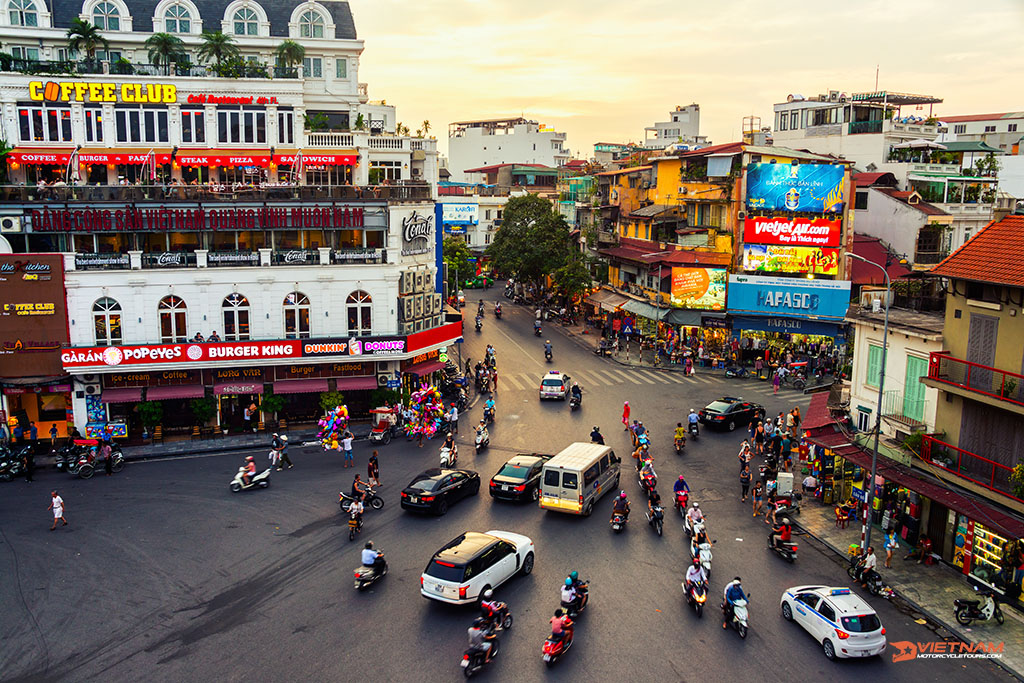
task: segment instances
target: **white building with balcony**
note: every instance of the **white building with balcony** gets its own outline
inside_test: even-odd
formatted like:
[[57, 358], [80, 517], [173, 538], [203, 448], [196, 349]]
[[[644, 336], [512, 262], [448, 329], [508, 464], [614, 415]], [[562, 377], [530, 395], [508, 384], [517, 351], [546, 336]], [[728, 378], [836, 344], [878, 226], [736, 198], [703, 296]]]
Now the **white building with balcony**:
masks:
[[448, 140], [449, 146], [448, 159], [452, 182], [470, 182], [471, 178], [465, 172], [469, 169], [504, 164], [538, 164], [557, 169], [570, 159], [570, 150], [565, 146], [566, 134], [532, 120], [517, 118], [452, 122], [449, 126]]
[[650, 150], [662, 150], [672, 145], [678, 145], [678, 149], [682, 151], [701, 148], [710, 144], [706, 136], [700, 135], [700, 106], [696, 103], [685, 106], [676, 106], [668, 115], [669, 121], [656, 122], [651, 126], [646, 127], [643, 148]]

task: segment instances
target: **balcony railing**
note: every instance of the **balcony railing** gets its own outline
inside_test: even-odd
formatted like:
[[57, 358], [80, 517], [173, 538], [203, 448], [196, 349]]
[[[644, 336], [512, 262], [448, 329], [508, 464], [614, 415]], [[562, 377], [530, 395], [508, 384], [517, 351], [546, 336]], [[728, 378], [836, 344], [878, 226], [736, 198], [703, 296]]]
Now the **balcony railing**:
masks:
[[331, 255], [331, 263], [336, 264], [382, 264], [387, 262], [387, 250], [370, 248], [364, 249], [351, 248], [334, 250]]
[[938, 264], [949, 255], [949, 250], [931, 251], [919, 251], [915, 251], [913, 262], [918, 265], [931, 265]]
[[220, 67], [189, 64], [174, 64], [160, 65], [145, 63], [134, 63], [123, 60], [112, 62], [86, 59], [70, 61], [12, 59], [8, 70], [12, 72], [34, 75], [100, 75], [104, 74], [119, 75], [135, 75], [159, 77], [175, 76], [180, 77], [204, 77], [276, 79], [299, 79], [299, 69], [295, 67], [272, 66], [256, 63], [225, 64]]
[[917, 399], [906, 396], [902, 390], [892, 390], [884, 392], [882, 412], [882, 416], [912, 429], [924, 427], [927, 408], [927, 401], [923, 399]]
[[278, 266], [320, 265], [319, 251], [315, 250], [311, 250], [293, 249], [294, 250], [277, 251], [272, 254], [271, 261], [271, 265]]
[[207, 252], [207, 267], [213, 267], [259, 266], [260, 262], [260, 256], [258, 251], [238, 250], [219, 250]]
[[944, 442], [929, 435], [924, 435], [922, 442], [921, 457], [930, 464], [983, 487], [1022, 502], [1024, 500], [1014, 494], [1014, 489], [1010, 478], [1013, 468], [980, 455], [975, 454]]
[[988, 366], [953, 357], [944, 352], [932, 352], [929, 359], [928, 378], [934, 381], [954, 386], [1020, 406], [1024, 406], [1024, 375], [1001, 370]]
[[329, 131], [305, 131], [307, 146], [313, 148], [349, 148], [354, 147], [354, 137], [351, 132]]
[[411, 182], [407, 184], [362, 186], [344, 185], [294, 185], [290, 184], [235, 187], [229, 184], [183, 185], [144, 185], [132, 186], [110, 185], [84, 185], [37, 187], [29, 185], [0, 185], [0, 203], [67, 202], [71, 201], [94, 202], [150, 202], [197, 201], [220, 202], [274, 200], [381, 200], [404, 201], [428, 200], [432, 198], [430, 185]]
[[195, 252], [191, 251], [178, 251], [174, 252], [148, 253], [142, 254], [142, 268], [179, 268], [196, 267], [197, 259]]

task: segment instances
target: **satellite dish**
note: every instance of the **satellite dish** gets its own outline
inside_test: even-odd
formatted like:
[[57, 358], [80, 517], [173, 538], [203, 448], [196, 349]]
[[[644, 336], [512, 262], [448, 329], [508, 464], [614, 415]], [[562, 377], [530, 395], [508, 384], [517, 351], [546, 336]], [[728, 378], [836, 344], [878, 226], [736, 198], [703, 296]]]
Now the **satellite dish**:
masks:
[[8, 240], [4, 237], [0, 235], [0, 254], [10, 254], [14, 253], [11, 245]]

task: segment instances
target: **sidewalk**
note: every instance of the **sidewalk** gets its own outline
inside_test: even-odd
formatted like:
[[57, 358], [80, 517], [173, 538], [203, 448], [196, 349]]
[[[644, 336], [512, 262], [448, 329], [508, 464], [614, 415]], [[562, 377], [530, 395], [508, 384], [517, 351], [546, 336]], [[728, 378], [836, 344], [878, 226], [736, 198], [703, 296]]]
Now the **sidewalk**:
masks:
[[[637, 343], [629, 343], [629, 352], [625, 352], [625, 347], [621, 345], [618, 353], [614, 354], [609, 353], [608, 358], [623, 366], [638, 367], [682, 373], [685, 367], [680, 363], [673, 365], [663, 361], [657, 365], [653, 364], [654, 349], [645, 349], [641, 351]], [[596, 352], [599, 347], [601, 337], [600, 330], [582, 325], [565, 326], [553, 321], [547, 321], [546, 325], [550, 328], [556, 329], [582, 347], [591, 352]], [[700, 374], [711, 373], [724, 376], [724, 368], [716, 368], [706, 367], [698, 364], [696, 372]]]
[[[974, 599], [974, 592], [964, 576], [951, 567], [940, 562], [930, 566], [902, 559], [912, 549], [901, 543], [900, 549], [894, 552], [891, 570], [884, 567], [885, 552], [882, 548], [882, 535], [873, 531], [872, 536], [878, 562], [878, 570], [886, 584], [893, 589], [897, 597], [962, 640], [968, 642], [1005, 642], [1003, 658], [993, 660], [1018, 677], [1024, 679], [1024, 618], [1013, 607], [1003, 606], [1004, 624], [1000, 625], [994, 620], [987, 622], [975, 622], [969, 627], [962, 626], [954, 619], [953, 602], [956, 598]], [[846, 559], [849, 544], [860, 544], [861, 524], [853, 522], [845, 529], [835, 527], [833, 507], [821, 505], [815, 501], [809, 501], [804, 504], [801, 514], [789, 516], [794, 523]]]

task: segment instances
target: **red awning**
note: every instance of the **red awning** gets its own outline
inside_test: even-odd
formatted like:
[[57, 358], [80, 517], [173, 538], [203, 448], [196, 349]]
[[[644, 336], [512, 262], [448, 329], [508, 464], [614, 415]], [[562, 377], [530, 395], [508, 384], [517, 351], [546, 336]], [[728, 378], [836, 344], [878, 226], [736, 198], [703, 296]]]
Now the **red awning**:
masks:
[[214, 385], [214, 395], [234, 395], [263, 394], [264, 390], [264, 386], [263, 382], [228, 382]]
[[137, 403], [142, 401], [142, 388], [117, 388], [113, 389], [106, 389], [102, 391], [101, 398], [101, 402], [110, 404], [117, 403]]
[[147, 400], [162, 400], [175, 399], [200, 398], [205, 395], [205, 389], [203, 385], [175, 385], [173, 386], [163, 386], [151, 387], [147, 389]]
[[8, 162], [15, 162], [27, 164], [56, 165], [65, 165], [69, 162], [73, 149], [52, 149], [34, 150], [22, 148], [15, 148], [7, 157]]
[[[312, 165], [356, 165], [358, 158], [358, 154], [351, 153], [349, 154], [304, 154], [301, 155], [303, 164], [307, 166]], [[296, 164], [297, 154], [276, 154], [273, 158], [275, 164], [282, 165], [291, 165]]]
[[[78, 160], [80, 164], [112, 164], [141, 165], [145, 163], [151, 158], [147, 150], [132, 150], [116, 151], [106, 152], [91, 152], [83, 151], [78, 153]], [[171, 155], [167, 153], [154, 153], [157, 164], [167, 164], [171, 162]]]
[[417, 363], [407, 367], [403, 372], [410, 374], [415, 374], [421, 377], [440, 370], [445, 367], [446, 363], [434, 360]]
[[362, 376], [358, 377], [351, 377], [337, 378], [336, 381], [337, 390], [341, 391], [346, 390], [369, 390], [376, 389], [378, 385], [376, 378], [372, 376]]
[[[1024, 522], [995, 506], [954, 490], [951, 486], [933, 482], [888, 458], [881, 455], [878, 459], [877, 476], [907, 488], [969, 518], [1012, 538], [1019, 539], [1024, 538]], [[809, 438], [810, 442], [827, 448], [837, 455], [862, 467], [866, 473], [870, 473], [872, 453], [858, 444], [851, 442], [848, 436], [840, 432], [832, 432]]]
[[327, 379], [313, 378], [277, 381], [273, 383], [273, 393], [278, 394], [320, 393], [328, 391], [328, 384]]
[[235, 167], [253, 166], [267, 168], [271, 160], [269, 150], [188, 150], [190, 151], [179, 152], [175, 159], [176, 163], [182, 166], [212, 166]]

